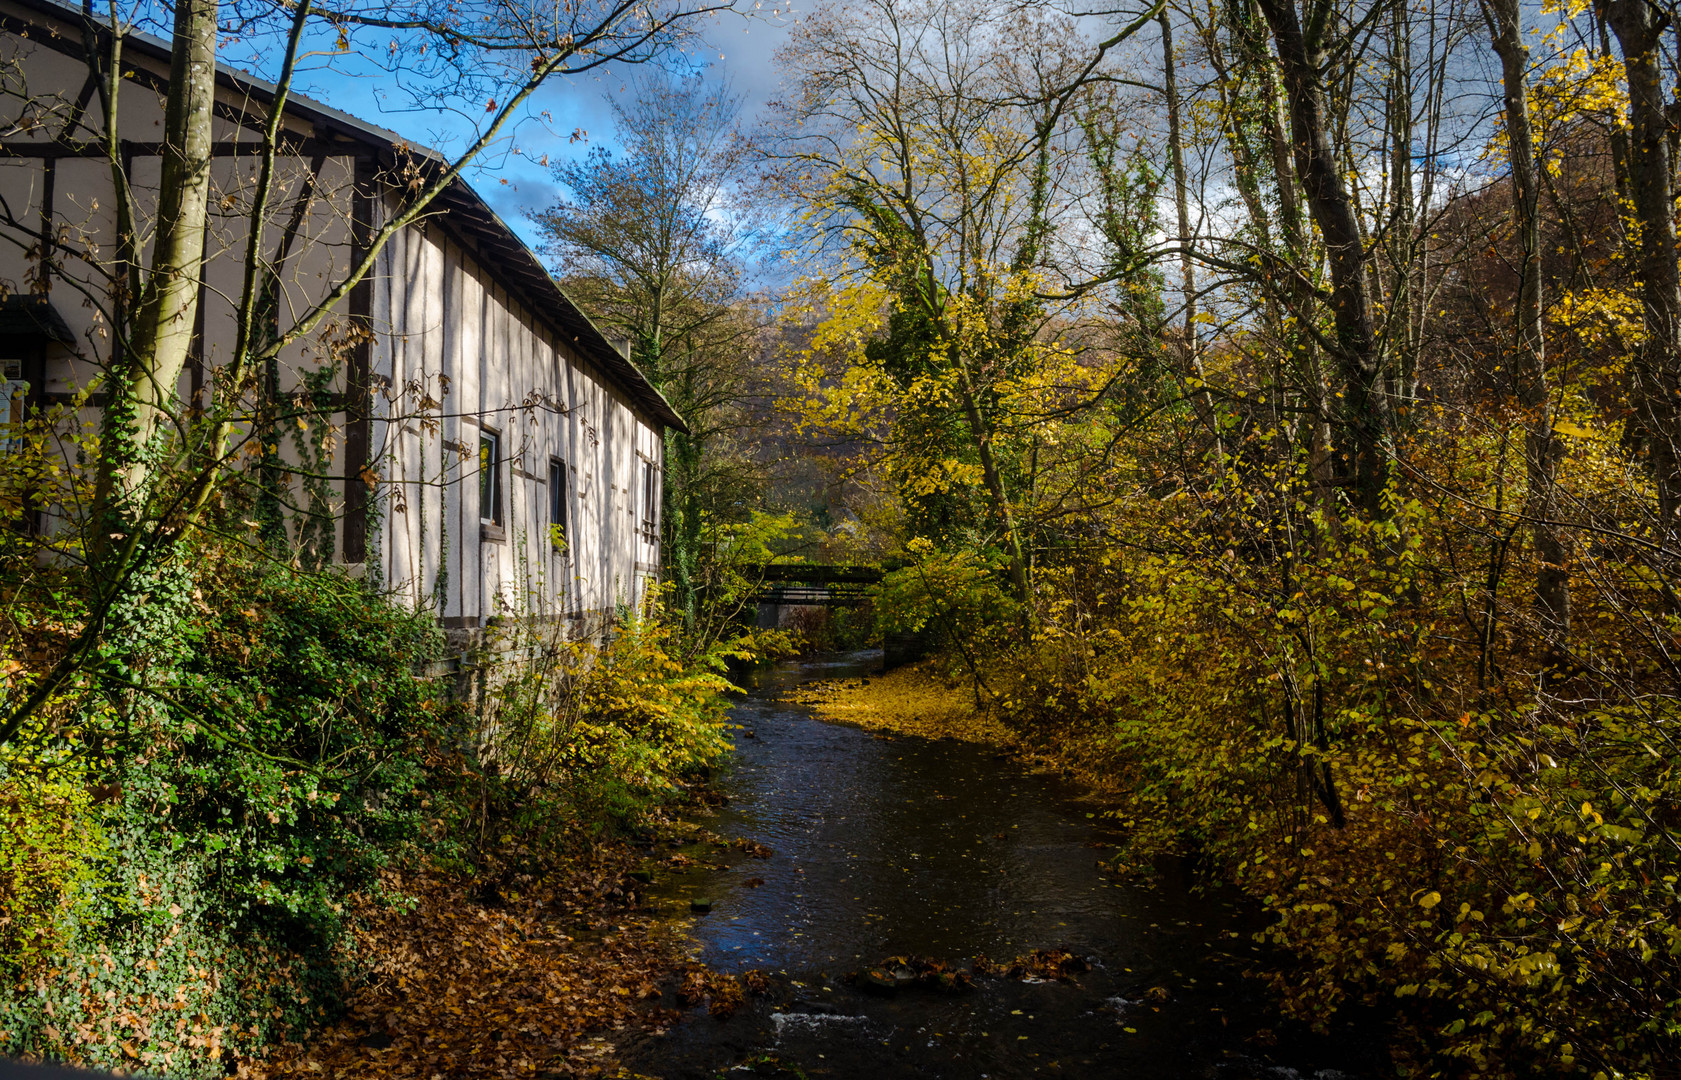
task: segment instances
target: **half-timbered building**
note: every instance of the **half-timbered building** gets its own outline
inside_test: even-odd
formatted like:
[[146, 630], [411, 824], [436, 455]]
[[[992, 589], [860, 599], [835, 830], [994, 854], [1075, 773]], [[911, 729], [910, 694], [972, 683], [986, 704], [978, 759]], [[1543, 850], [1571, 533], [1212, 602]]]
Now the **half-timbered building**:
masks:
[[[369, 576], [409, 605], [434, 609], [446, 627], [475, 629], [496, 616], [563, 616], [582, 621], [640, 601], [658, 570], [662, 432], [683, 422], [631, 361], [573, 303], [530, 250], [464, 181], [455, 180], [421, 218], [380, 247], [375, 266], [319, 328], [288, 347], [262, 374], [254, 420], [273, 430], [246, 433], [253, 469], [270, 466], [275, 530], [307, 557]], [[99, 379], [111, 358], [112, 283], [118, 271], [113, 171], [95, 134], [104, 124], [86, 63], [81, 13], [44, 0], [0, 0], [0, 288], [0, 361], [17, 414], [74, 401], [89, 419], [99, 404]], [[265, 275], [264, 316], [277, 336], [344, 279], [412, 181], [439, 160], [397, 137], [318, 102], [292, 96], [283, 116], [284, 151], [257, 247]], [[203, 399], [231, 348], [244, 267], [259, 139], [273, 87], [225, 69], [219, 76], [212, 205], [195, 346], [178, 390], [184, 411]], [[118, 133], [142, 228], [155, 201], [169, 54], [165, 43], [136, 34], [127, 41]]]

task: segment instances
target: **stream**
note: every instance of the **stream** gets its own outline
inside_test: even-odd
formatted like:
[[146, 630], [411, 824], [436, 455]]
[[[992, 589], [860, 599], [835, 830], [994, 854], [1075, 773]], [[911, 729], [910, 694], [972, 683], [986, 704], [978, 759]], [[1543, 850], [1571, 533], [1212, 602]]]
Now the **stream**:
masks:
[[[776, 665], [734, 708], [737, 756], [717, 785], [730, 800], [706, 826], [723, 837], [745, 837], [775, 850], [768, 859], [733, 852], [730, 867], [661, 874], [649, 900], [692, 921], [685, 929], [699, 959], [724, 972], [763, 971], [772, 984], [724, 1021], [692, 1008], [671, 1029], [621, 1048], [630, 1071], [671, 1080], [757, 1073], [782, 1076], [996, 1078], [1035, 1076], [1350, 1080], [1394, 1076], [1377, 1024], [1337, 1025], [1324, 1037], [1279, 1020], [1260, 983], [1241, 972], [1266, 961], [1253, 937], [1262, 917], [1236, 894], [1195, 890], [1183, 874], [1169, 873], [1146, 885], [1126, 883], [1098, 868], [1119, 836], [1073, 786], [1029, 770], [985, 746], [907, 737], [883, 738], [861, 729], [815, 720], [807, 708], [777, 700], [778, 692], [805, 680], [867, 676], [881, 663], [878, 651]], [[895, 957], [932, 958], [961, 971], [983, 955], [997, 962], [1054, 947], [1078, 956], [1066, 979], [975, 976], [969, 988], [871, 987], [846, 977]], [[696, 898], [712, 902], [709, 913], [687, 914]]]

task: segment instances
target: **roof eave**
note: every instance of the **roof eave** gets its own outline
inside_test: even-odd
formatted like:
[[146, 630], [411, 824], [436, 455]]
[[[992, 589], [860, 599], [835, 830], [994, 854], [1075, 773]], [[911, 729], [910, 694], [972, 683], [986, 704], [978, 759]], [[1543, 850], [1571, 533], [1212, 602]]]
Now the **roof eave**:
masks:
[[[582, 309], [575, 304], [531, 250], [464, 179], [456, 175], [438, 198], [446, 210], [460, 212], [475, 240], [509, 260], [507, 266], [485, 266], [492, 273], [513, 277], [534, 317], [547, 323], [558, 338], [570, 338], [570, 344], [623, 388], [644, 413], [663, 427], [691, 433], [685, 421], [640, 369], [624, 358]], [[445, 159], [434, 151], [300, 94], [289, 92], [285, 107], [309, 122], [387, 154], [396, 154], [399, 144], [441, 166]], [[261, 101], [272, 102], [277, 86], [255, 76], [218, 67], [218, 83]], [[81, 11], [51, 0], [9, 0], [14, 4], [68, 23], [81, 19]], [[171, 56], [167, 42], [137, 31], [125, 39], [125, 47], [166, 63]], [[545, 311], [544, 299], [555, 301], [558, 311]]]

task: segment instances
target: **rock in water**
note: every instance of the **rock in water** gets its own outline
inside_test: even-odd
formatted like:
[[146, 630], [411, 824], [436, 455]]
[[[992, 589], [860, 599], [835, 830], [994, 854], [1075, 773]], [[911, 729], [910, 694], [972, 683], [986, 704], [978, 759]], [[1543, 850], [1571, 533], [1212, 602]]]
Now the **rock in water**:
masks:
[[867, 992], [884, 995], [891, 995], [897, 992], [901, 982], [888, 972], [878, 969], [869, 969], [858, 979], [858, 986]]

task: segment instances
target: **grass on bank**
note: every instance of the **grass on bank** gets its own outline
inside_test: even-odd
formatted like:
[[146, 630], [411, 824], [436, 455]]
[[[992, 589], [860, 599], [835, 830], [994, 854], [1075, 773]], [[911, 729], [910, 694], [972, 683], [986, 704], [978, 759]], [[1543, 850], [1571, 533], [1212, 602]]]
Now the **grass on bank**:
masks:
[[927, 664], [898, 668], [881, 675], [809, 683], [784, 695], [791, 702], [809, 705], [817, 716], [827, 721], [851, 724], [877, 733], [951, 739], [1002, 746], [1014, 746], [1016, 742], [1011, 732], [987, 709], [978, 705], [969, 686], [941, 676]]

